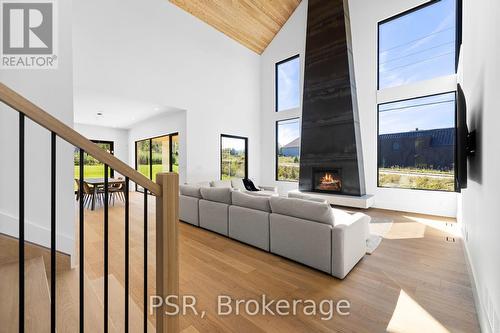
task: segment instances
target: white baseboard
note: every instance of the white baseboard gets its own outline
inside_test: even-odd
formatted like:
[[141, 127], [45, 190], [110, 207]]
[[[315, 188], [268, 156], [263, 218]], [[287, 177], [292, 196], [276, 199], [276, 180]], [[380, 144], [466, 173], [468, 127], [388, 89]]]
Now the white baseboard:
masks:
[[465, 259], [467, 268], [471, 282], [472, 289], [475, 306], [476, 308], [477, 318], [480, 326], [481, 332], [486, 333], [493, 333], [492, 325], [489, 321], [488, 317], [487, 312], [484, 305], [481, 301], [479, 292], [480, 288], [477, 284], [474, 271], [475, 273], [474, 267], [471, 260], [465, 239], [462, 239], [462, 244], [465, 255]]
[[[32, 243], [45, 247], [50, 248], [50, 229], [43, 227], [36, 223], [26, 220], [25, 223], [25, 240]], [[18, 238], [19, 226], [18, 218], [4, 212], [0, 212], [0, 233], [8, 235], [15, 238]], [[57, 251], [73, 256], [75, 243], [74, 236], [70, 236], [59, 233], [56, 236]]]

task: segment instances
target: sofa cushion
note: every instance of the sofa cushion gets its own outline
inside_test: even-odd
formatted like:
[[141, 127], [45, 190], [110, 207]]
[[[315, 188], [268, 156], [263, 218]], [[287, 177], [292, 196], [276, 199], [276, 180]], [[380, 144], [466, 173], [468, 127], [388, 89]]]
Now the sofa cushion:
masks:
[[231, 204], [231, 195], [232, 191], [231, 188], [217, 188], [209, 187], [211, 188], [204, 187], [200, 189], [203, 199], [227, 204]]
[[291, 198], [271, 197], [270, 200], [271, 209], [273, 213], [290, 216], [302, 219], [314, 221], [330, 225], [334, 225], [334, 217], [332, 209], [329, 204], [310, 201], [306, 200]]
[[289, 192], [288, 194], [288, 198], [294, 198], [299, 199], [306, 200], [323, 203], [327, 203], [328, 202], [324, 199], [319, 198], [309, 195], [301, 193], [293, 192]]
[[232, 188], [231, 180], [216, 180], [210, 182], [210, 187], [219, 188]]
[[334, 217], [334, 225], [336, 226], [342, 224], [347, 224], [347, 225], [351, 223], [353, 219], [353, 215], [350, 214], [342, 210], [334, 208], [332, 208], [332, 210]]
[[232, 188], [237, 189], [242, 191], [245, 190], [245, 185], [244, 187], [243, 180], [240, 178], [233, 178], [235, 179], [231, 179], [231, 184]]
[[180, 192], [180, 194], [186, 196], [197, 198], [201, 198], [202, 196], [201, 197], [200, 187], [196, 186], [188, 185], [181, 185], [179, 186]]
[[267, 212], [271, 212], [271, 209], [268, 197], [253, 196], [253, 195], [235, 191], [236, 192], [232, 192], [232, 205], [248, 208]]

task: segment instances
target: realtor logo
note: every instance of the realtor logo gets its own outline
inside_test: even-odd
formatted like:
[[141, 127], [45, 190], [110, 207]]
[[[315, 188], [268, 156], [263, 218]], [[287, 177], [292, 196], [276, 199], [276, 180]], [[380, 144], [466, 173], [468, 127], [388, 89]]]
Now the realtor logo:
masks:
[[29, 2], [23, 2], [12, 0], [0, 0], [1, 7], [2, 29], [1, 38], [2, 36], [1, 68], [5, 69], [9, 68], [18, 69], [38, 69], [57, 68], [55, 10], [55, 4], [53, 0], [36, 0]]

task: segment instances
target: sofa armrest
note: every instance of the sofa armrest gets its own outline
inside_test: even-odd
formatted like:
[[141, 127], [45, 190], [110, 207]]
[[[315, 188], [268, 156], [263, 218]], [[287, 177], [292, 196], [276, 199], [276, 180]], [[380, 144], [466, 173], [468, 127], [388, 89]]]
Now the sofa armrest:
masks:
[[334, 226], [332, 230], [332, 275], [338, 278], [343, 279], [366, 253], [366, 239], [368, 232], [368, 224], [370, 220], [370, 217], [361, 213], [355, 213], [349, 221], [344, 221]]
[[268, 191], [272, 192], [277, 193], [278, 191], [277, 187], [271, 186], [258, 186], [259, 189], [264, 191]]

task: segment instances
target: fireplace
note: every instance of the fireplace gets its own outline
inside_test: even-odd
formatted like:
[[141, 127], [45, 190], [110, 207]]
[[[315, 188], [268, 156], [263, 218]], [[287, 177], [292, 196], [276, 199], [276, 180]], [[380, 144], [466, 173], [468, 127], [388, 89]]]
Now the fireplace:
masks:
[[313, 191], [319, 192], [334, 193], [342, 193], [342, 184], [341, 169], [313, 169]]

